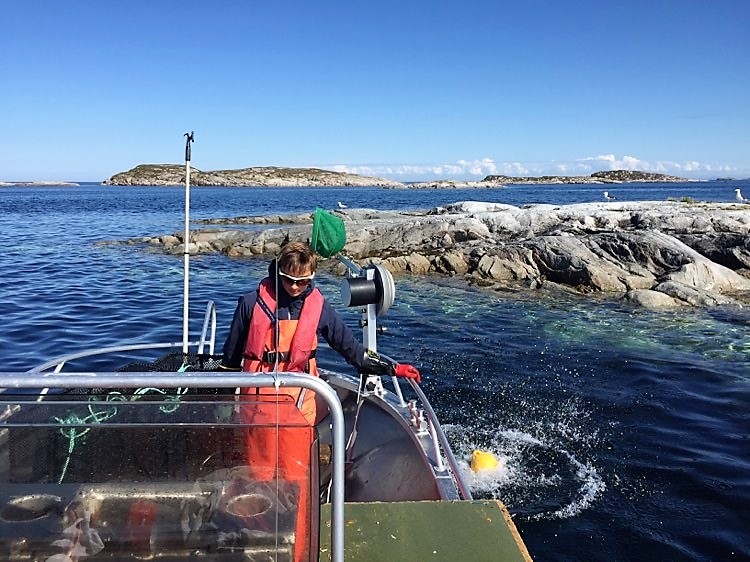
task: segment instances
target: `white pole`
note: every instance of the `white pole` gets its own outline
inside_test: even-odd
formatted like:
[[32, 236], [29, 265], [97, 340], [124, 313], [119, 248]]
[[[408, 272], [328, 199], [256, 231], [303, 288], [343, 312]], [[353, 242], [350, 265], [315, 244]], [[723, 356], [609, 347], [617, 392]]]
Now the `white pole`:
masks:
[[188, 326], [189, 304], [189, 220], [190, 198], [190, 172], [191, 150], [190, 144], [194, 141], [194, 134], [191, 130], [191, 133], [185, 133], [186, 138], [185, 159], [186, 174], [185, 179], [185, 221], [184, 244], [184, 276], [183, 299], [183, 354], [187, 354], [188, 350]]

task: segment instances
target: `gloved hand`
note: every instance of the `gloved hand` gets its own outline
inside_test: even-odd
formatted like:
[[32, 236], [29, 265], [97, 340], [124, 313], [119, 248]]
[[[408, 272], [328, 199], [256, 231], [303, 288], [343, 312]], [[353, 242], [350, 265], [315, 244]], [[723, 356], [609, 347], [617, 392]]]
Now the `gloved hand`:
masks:
[[389, 375], [393, 374], [394, 364], [386, 358], [377, 353], [367, 349], [364, 356], [362, 366], [359, 372], [366, 374], [385, 375]]
[[421, 383], [421, 375], [418, 369], [412, 365], [406, 364], [400, 364], [398, 363], [394, 365], [394, 375], [398, 377], [408, 378], [415, 380], [418, 384]]
[[367, 350], [363, 359], [363, 363], [360, 372], [366, 374], [388, 375], [412, 379], [421, 384], [421, 375], [418, 369], [411, 365], [407, 364], [402, 364], [394, 362], [388, 358], [370, 350]]

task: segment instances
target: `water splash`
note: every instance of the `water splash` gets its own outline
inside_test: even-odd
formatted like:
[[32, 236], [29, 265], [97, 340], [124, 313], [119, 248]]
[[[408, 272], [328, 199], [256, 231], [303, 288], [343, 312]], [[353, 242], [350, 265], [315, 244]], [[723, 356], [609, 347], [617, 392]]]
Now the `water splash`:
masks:
[[448, 426], [446, 430], [451, 440], [456, 442], [461, 472], [475, 496], [502, 500], [526, 520], [562, 519], [576, 516], [593, 504], [605, 491], [606, 485], [599, 471], [590, 460], [578, 458], [576, 454], [566, 449], [562, 440], [556, 440], [550, 436], [537, 437], [528, 432], [516, 429], [501, 429], [489, 436], [492, 444], [488, 449], [499, 459], [498, 467], [492, 470], [475, 473], [470, 469], [470, 453], [486, 439], [477, 439], [470, 428], [459, 426]]

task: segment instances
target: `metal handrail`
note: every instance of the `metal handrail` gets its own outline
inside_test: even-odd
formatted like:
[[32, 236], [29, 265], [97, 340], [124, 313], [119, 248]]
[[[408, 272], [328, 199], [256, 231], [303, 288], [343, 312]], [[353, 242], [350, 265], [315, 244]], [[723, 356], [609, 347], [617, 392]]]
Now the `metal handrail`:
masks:
[[[131, 344], [84, 350], [79, 352], [75, 352], [59, 356], [34, 367], [25, 372], [30, 374], [37, 373], [41, 373], [53, 367], [56, 368], [55, 373], [59, 373], [61, 368], [68, 362], [77, 359], [112, 353], [153, 349], [162, 349], [182, 346], [182, 342], [164, 342], [160, 343], [151, 343]], [[190, 347], [198, 345], [199, 341], [189, 342]], [[47, 374], [44, 376], [51, 376]]]
[[269, 388], [289, 387], [310, 389], [325, 400], [330, 410], [332, 425], [332, 486], [331, 553], [333, 562], [344, 562], [344, 452], [345, 446], [343, 410], [337, 394], [327, 383], [319, 378], [291, 373], [255, 374], [251, 377], [246, 374], [230, 374], [223, 372], [189, 372], [177, 373], [155, 372], [101, 373], [90, 372], [80, 373], [43, 373], [37, 371], [0, 373], [0, 388], [15, 389], [38, 389], [44, 387], [69, 389], [84, 388], [131, 388], [154, 387], [173, 388], [177, 387], [210, 388], [256, 387]]
[[210, 329], [210, 338], [208, 338], [209, 350], [209, 354], [214, 355], [214, 350], [217, 318], [216, 307], [214, 301], [209, 300], [207, 306], [200, 338], [198, 345], [198, 354], [202, 354], [206, 340], [207, 331]]
[[[457, 486], [462, 497], [468, 500], [473, 499], [469, 487], [463, 479], [459, 466], [435, 413], [427, 397], [418, 384], [410, 379], [406, 379], [417, 395], [427, 418], [430, 436], [436, 457], [436, 469], [440, 472], [445, 470], [441, 453], [441, 448], [455, 478]], [[402, 392], [399, 379], [395, 376], [390, 376], [391, 381], [400, 406], [405, 408], [407, 405]], [[395, 364], [395, 359], [381, 353], [381, 357]]]
[[[76, 359], [113, 353], [157, 349], [165, 349], [183, 346], [183, 342], [163, 342], [155, 343], [148, 343], [130, 344], [83, 350], [62, 355], [49, 360], [28, 370], [27, 373], [39, 373], [54, 367], [54, 373], [60, 373], [65, 364]], [[197, 347], [197, 353], [202, 354], [207, 343], [209, 347], [209, 354], [213, 355], [215, 347], [215, 341], [217, 322], [216, 307], [214, 301], [208, 301], [201, 333], [199, 340], [187, 342], [190, 347]], [[206, 337], [210, 331], [210, 337]]]
[[[462, 497], [467, 500], [472, 500], [472, 495], [469, 487], [464, 480], [456, 459], [433, 409], [427, 397], [418, 384], [411, 379], [407, 379], [420, 401], [428, 420], [430, 427], [430, 431], [437, 454], [439, 457], [441, 448], [451, 470], [455, 478], [457, 486]], [[437, 447], [437, 442], [440, 442], [440, 448]]]

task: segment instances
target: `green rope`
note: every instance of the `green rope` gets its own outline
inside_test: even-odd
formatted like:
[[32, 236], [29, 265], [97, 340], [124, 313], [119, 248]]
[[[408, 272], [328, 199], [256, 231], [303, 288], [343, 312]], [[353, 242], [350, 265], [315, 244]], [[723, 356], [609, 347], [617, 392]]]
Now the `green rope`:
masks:
[[[108, 413], [107, 411], [95, 412], [91, 407], [92, 400], [90, 397], [88, 409], [91, 414], [81, 419], [77, 414], [72, 413], [66, 418], [52, 417], [58, 424], [72, 426], [86, 425], [90, 424], [101, 423], [112, 417], [117, 413], [117, 408], [112, 408]], [[81, 438], [87, 434], [91, 428], [87, 427], [81, 431], [76, 427], [64, 428], [60, 428], [60, 433], [69, 440], [68, 452], [58, 484], [62, 483], [70, 463], [75, 448], [76, 440]]]
[[[94, 404], [108, 404], [116, 402], [136, 401], [150, 393], [157, 393], [163, 395], [166, 403], [158, 408], [162, 413], [171, 414], [179, 409], [181, 397], [188, 393], [188, 388], [177, 388], [175, 395], [169, 394], [164, 390], [150, 387], [134, 389], [133, 396], [129, 398], [117, 391], [113, 391], [107, 394], [104, 401], [100, 400], [93, 396], [89, 398], [87, 408], [90, 414], [82, 418], [75, 413], [71, 413], [66, 418], [52, 417], [59, 425], [75, 427], [62, 427], [59, 432], [68, 439], [68, 451], [58, 483], [62, 483], [66, 474], [76, 446], [76, 441], [82, 438], [90, 431], [92, 427], [87, 427], [82, 430], [74, 426], [100, 424], [114, 417], [118, 412], [117, 407], [113, 405], [106, 409], [94, 409]], [[178, 372], [183, 372], [189, 366], [183, 365]]]

